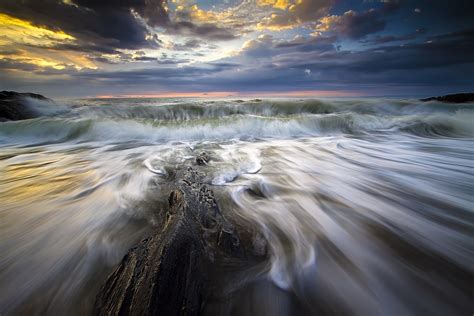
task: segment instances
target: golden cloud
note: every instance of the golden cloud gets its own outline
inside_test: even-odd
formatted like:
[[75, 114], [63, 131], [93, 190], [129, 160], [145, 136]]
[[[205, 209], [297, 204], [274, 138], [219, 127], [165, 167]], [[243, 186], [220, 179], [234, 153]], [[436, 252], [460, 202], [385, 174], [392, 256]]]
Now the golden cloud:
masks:
[[294, 3], [286, 0], [257, 0], [257, 5], [262, 6], [271, 6], [278, 9], [285, 10], [292, 5]]
[[257, 30], [265, 30], [265, 29], [277, 31], [299, 27], [305, 24], [310, 23], [314, 24], [321, 18], [328, 14], [329, 10], [333, 4], [333, 0], [297, 0], [292, 2], [277, 0], [257, 0], [262, 5], [271, 5], [279, 10], [275, 11], [257, 24]]
[[74, 37], [61, 31], [55, 30], [49, 30], [49, 29], [34, 25], [31, 22], [12, 17], [8, 15], [0, 13], [0, 30], [2, 35], [0, 39], [0, 45], [4, 45], [14, 43], [19, 43], [33, 45], [52, 45], [58, 42], [62, 43], [67, 42], [71, 42], [75, 40]]
[[52, 30], [39, 26], [35, 25], [28, 21], [12, 17], [5, 14], [0, 14], [0, 49], [9, 50], [16, 49], [17, 53], [7, 55], [0, 53], [0, 59], [6, 59], [17, 62], [36, 66], [42, 68], [53, 68], [57, 70], [61, 70], [68, 67], [72, 67], [78, 70], [85, 68], [98, 68], [90, 60], [80, 53], [76, 52], [59, 52], [47, 48], [60, 44], [71, 44], [76, 40], [74, 37], [59, 30]]

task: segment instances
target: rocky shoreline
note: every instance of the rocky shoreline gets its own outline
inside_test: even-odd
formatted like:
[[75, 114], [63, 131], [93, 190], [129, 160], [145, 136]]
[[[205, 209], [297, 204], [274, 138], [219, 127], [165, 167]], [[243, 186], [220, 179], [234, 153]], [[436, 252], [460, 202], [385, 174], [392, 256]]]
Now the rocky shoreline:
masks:
[[14, 121], [34, 118], [42, 115], [36, 111], [28, 105], [29, 99], [47, 102], [54, 104], [54, 101], [39, 94], [31, 93], [20, 93], [12, 91], [0, 91], [0, 121]]
[[[199, 315], [211, 287], [213, 275], [229, 262], [252, 263], [257, 264], [266, 258], [266, 245], [264, 239], [243, 229], [226, 219], [218, 208], [213, 192], [203, 182], [203, 175], [193, 167], [188, 167], [177, 172], [175, 184], [169, 195], [167, 209], [162, 211], [165, 217], [160, 228], [156, 229], [154, 233], [128, 252], [122, 261], [108, 277], [97, 297], [94, 309], [94, 315]], [[200, 156], [197, 161], [199, 166]]]
[[448, 103], [463, 103], [474, 102], [474, 93], [460, 93], [456, 94], [452, 94], [441, 96], [431, 97], [427, 98], [421, 99], [419, 100], [425, 102], [432, 101], [436, 101]]

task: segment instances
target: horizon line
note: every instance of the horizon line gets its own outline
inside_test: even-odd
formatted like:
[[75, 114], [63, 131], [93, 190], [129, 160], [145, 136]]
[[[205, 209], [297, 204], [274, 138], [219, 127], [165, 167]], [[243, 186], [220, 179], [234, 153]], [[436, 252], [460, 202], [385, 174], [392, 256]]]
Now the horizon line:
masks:
[[303, 90], [301, 91], [294, 91], [276, 92], [272, 91], [254, 92], [217, 91], [207, 92], [172, 92], [150, 93], [124, 94], [117, 94], [119, 95], [111, 94], [97, 95], [93, 98], [103, 99], [122, 98], [199, 98], [218, 97], [216, 98], [235, 97], [360, 97], [365, 95], [359, 92], [354, 92], [330, 90]]

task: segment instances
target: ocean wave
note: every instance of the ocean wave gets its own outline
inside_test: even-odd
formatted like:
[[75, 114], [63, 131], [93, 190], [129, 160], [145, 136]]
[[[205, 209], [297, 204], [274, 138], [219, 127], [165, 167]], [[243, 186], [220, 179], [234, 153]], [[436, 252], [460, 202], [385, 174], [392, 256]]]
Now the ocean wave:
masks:
[[96, 101], [87, 106], [82, 106], [75, 109], [71, 114], [89, 118], [149, 119], [161, 121], [186, 121], [198, 119], [205, 119], [220, 118], [238, 115], [252, 115], [270, 117], [282, 117], [295, 115], [318, 114], [350, 113], [374, 115], [401, 115], [443, 113], [453, 113], [459, 110], [473, 108], [469, 105], [457, 105], [438, 103], [426, 103], [413, 100], [405, 100], [364, 99], [343, 101], [331, 100], [247, 100], [204, 101], [172, 103], [137, 103], [132, 100], [117, 102], [104, 102], [98, 106]]
[[23, 97], [23, 102], [26, 107], [35, 114], [39, 116], [52, 116], [64, 114], [70, 112], [71, 108], [66, 105], [56, 103], [51, 100], [47, 99], [44, 100], [27, 97]]
[[425, 116], [421, 115], [391, 116], [378, 116], [367, 114], [347, 113], [295, 115], [284, 117], [270, 117], [251, 115], [236, 115], [228, 117], [212, 119], [204, 119], [178, 122], [172, 121], [164, 122], [152, 120], [112, 119], [103, 119], [43, 118], [13, 122], [5, 122], [0, 124], [0, 140], [7, 142], [18, 140], [24, 141], [29, 139], [34, 142], [99, 141], [131, 141], [138, 140], [147, 142], [192, 141], [238, 139], [245, 140], [268, 138], [287, 138], [332, 135], [338, 134], [361, 135], [369, 133], [378, 133], [401, 132], [427, 137], [474, 137], [474, 111], [463, 110], [453, 114], [439, 113]]

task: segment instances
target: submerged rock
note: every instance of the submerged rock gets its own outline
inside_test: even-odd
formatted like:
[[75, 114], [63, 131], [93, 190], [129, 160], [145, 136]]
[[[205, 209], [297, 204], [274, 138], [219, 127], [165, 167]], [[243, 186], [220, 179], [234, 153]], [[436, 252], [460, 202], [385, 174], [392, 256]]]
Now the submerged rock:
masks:
[[208, 164], [210, 157], [206, 152], [203, 152], [196, 157], [196, 161], [197, 165], [203, 166]]
[[425, 102], [430, 101], [436, 101], [450, 103], [461, 103], [474, 102], [474, 93], [460, 93], [458, 94], [453, 94], [441, 96], [433, 97], [422, 99], [420, 100]]
[[28, 99], [32, 99], [54, 103], [52, 100], [45, 97], [41, 95], [32, 93], [20, 93], [12, 91], [0, 91], [0, 121], [11, 120], [20, 120], [34, 118], [41, 115], [33, 108], [28, 105]]
[[227, 260], [244, 261], [251, 257], [259, 257], [266, 255], [264, 240], [257, 240], [258, 247], [252, 245], [248, 236], [240, 237], [235, 226], [224, 217], [218, 207], [212, 191], [202, 182], [202, 176], [194, 169], [190, 167], [178, 172], [176, 185], [169, 195], [165, 221], [162, 227], [129, 251], [122, 261], [110, 275], [97, 296], [95, 307], [95, 315], [176, 315], [180, 314], [193, 315], [200, 314], [209, 284], [216, 270], [217, 263]]

